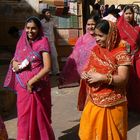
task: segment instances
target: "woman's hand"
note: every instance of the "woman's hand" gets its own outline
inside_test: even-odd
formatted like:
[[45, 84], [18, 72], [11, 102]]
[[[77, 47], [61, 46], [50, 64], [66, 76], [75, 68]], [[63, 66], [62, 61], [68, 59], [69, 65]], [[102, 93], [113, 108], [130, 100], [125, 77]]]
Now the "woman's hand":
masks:
[[84, 72], [81, 74], [81, 78], [85, 80], [89, 77], [88, 76], [87, 72]]
[[19, 67], [20, 62], [13, 60], [12, 63], [12, 67], [15, 72], [18, 72], [20, 70]]
[[33, 86], [31, 82], [29, 80], [27, 83], [27, 89], [31, 94], [33, 87]]
[[97, 72], [89, 71], [87, 74], [88, 77], [87, 80], [90, 84], [103, 81], [104, 79], [103, 75]]

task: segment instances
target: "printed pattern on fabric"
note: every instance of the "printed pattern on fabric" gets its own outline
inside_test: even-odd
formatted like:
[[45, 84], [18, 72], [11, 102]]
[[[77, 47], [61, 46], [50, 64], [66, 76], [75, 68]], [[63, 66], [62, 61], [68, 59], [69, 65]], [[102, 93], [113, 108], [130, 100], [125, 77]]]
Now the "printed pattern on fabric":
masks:
[[[125, 48], [123, 47], [118, 47], [111, 51], [105, 52], [105, 53], [101, 58], [96, 51], [93, 51], [91, 56], [89, 60], [90, 60], [85, 71], [91, 71], [98, 72], [104, 74], [117, 74], [117, 70], [120, 65], [131, 65], [130, 58]], [[98, 83], [91, 84], [87, 84], [87, 92], [89, 95], [91, 101], [95, 104], [99, 106], [104, 107], [113, 106], [121, 103], [127, 101], [126, 96], [126, 92], [124, 88], [125, 87], [116, 87], [112, 85], [109, 85], [105, 83], [98, 82]], [[98, 46], [95, 46], [97, 47], [93, 50], [98, 50]], [[102, 50], [103, 49], [99, 50], [102, 51]]]

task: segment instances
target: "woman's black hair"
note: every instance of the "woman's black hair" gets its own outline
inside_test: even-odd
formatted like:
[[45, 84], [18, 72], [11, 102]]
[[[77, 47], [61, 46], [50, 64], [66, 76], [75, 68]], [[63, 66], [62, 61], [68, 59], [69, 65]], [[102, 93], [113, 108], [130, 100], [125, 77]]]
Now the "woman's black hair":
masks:
[[112, 5], [108, 8], [108, 14], [114, 14], [115, 6], [114, 4]]
[[26, 21], [26, 24], [33, 21], [39, 29], [40, 29], [42, 25], [41, 26], [41, 22], [39, 18], [35, 16], [33, 16], [29, 17]]
[[110, 25], [109, 27], [109, 22], [106, 20], [99, 20], [96, 24], [95, 29], [99, 29], [102, 33], [107, 34], [109, 33]]
[[96, 22], [98, 22], [100, 19], [100, 15], [97, 13], [95, 14], [89, 18], [92, 19]]
[[131, 12], [134, 13], [134, 10], [132, 6], [128, 5], [126, 5], [123, 10], [125, 13], [126, 11], [126, 10], [130, 9]]
[[45, 14], [47, 12], [51, 12], [51, 10], [47, 8], [46, 8], [42, 10], [42, 14]]

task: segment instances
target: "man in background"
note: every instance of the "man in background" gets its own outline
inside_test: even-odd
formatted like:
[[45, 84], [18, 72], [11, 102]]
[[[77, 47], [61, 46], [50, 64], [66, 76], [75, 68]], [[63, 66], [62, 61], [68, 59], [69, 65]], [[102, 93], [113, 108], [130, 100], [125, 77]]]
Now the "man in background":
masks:
[[57, 26], [54, 21], [51, 15], [51, 13], [50, 9], [43, 9], [42, 11], [43, 19], [41, 21], [43, 28], [44, 35], [48, 38], [51, 52], [52, 67], [52, 71], [51, 74], [56, 75], [60, 74], [59, 73], [59, 66], [57, 58], [58, 55], [57, 52], [55, 45], [55, 41], [54, 28]]

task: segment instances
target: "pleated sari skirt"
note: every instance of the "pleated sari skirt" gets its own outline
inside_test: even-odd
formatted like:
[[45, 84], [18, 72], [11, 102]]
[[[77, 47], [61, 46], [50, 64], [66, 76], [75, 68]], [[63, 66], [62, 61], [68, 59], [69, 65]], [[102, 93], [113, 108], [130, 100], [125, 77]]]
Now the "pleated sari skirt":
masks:
[[79, 134], [80, 140], [127, 140], [127, 129], [128, 125], [127, 118], [127, 102], [122, 103], [118, 105], [111, 107], [100, 107], [95, 105], [90, 101], [88, 101], [82, 113], [81, 119], [80, 122]]

